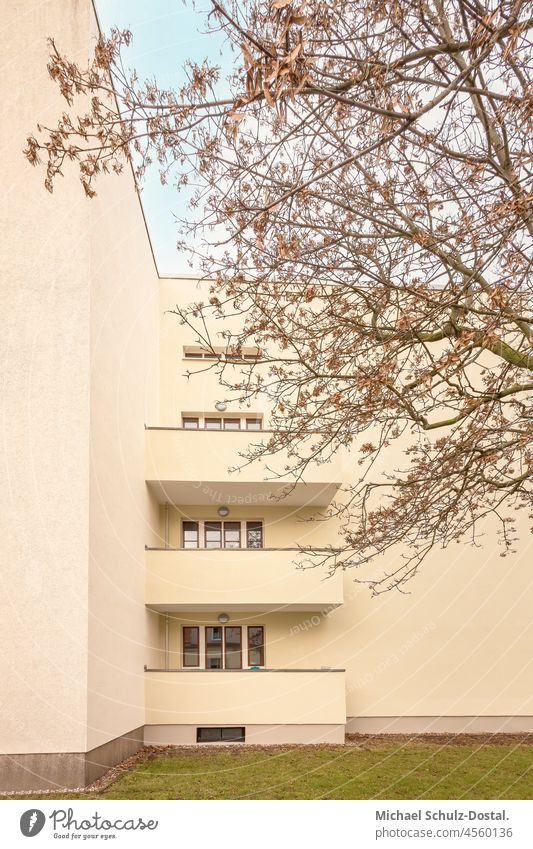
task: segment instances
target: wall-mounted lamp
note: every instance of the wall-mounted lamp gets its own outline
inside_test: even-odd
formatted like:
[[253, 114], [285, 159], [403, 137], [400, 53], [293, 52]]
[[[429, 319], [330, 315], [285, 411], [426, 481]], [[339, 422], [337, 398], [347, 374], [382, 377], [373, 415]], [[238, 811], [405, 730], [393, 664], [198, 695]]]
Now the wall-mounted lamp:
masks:
[[216, 402], [215, 405], [216, 410], [220, 412], [225, 412], [227, 408], [227, 404], [225, 400], [221, 400]]
[[226, 517], [228, 516], [230, 512], [228, 507], [226, 506], [222, 506], [218, 508], [217, 512], [220, 517]]
[[220, 613], [218, 617], [218, 622], [221, 624], [226, 624], [229, 622], [230, 618], [228, 614], [226, 613]]

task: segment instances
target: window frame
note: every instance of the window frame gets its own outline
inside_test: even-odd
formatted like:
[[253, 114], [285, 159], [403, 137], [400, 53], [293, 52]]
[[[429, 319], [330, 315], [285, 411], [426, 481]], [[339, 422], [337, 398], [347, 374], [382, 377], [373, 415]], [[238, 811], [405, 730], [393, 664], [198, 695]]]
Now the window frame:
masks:
[[[264, 548], [264, 524], [263, 520], [250, 520], [246, 519], [243, 523], [245, 525], [244, 529], [246, 546], [245, 546], [246, 550], [260, 550]], [[255, 529], [248, 527], [251, 525], [260, 525], [260, 540], [261, 544], [258, 546], [249, 546], [249, 533]]]
[[[219, 671], [225, 669], [224, 663], [225, 661], [225, 647], [224, 626], [219, 624], [213, 625], [204, 625], [204, 640], [205, 670], [210, 671]], [[219, 628], [221, 630], [220, 653], [221, 667], [208, 667], [208, 645], [218, 645], [218, 641], [208, 643], [207, 633], [209, 629]]]
[[[201, 654], [200, 647], [200, 626], [198, 625], [192, 626], [188, 625], [186, 626], [182, 626], [182, 668], [187, 669], [196, 668], [200, 668], [200, 658]], [[188, 630], [196, 630], [197, 634], [197, 642], [196, 651], [197, 663], [193, 664], [187, 663], [185, 661], [186, 652], [185, 641], [185, 632]], [[188, 651], [192, 651], [189, 648]]]
[[[224, 649], [223, 654], [223, 669], [230, 671], [238, 671], [243, 669], [243, 656], [242, 625], [225, 625], [223, 631], [224, 631], [223, 636]], [[240, 639], [239, 646], [239, 667], [227, 667], [227, 630], [230, 629], [238, 630]]]
[[[180, 654], [181, 666], [182, 670], [221, 671], [236, 672], [249, 669], [253, 667], [266, 668], [266, 626], [259, 621], [251, 625], [241, 624], [232, 624], [222, 625], [217, 622], [181, 626], [181, 647]], [[238, 629], [240, 641], [238, 653], [239, 666], [227, 667], [228, 647], [228, 632], [229, 628]], [[262, 630], [262, 643], [261, 647], [253, 646], [253, 650], [261, 649], [261, 663], [250, 663], [250, 631], [253, 627]], [[198, 646], [187, 649], [189, 653], [196, 652], [197, 664], [185, 663], [187, 629], [197, 630]], [[211, 656], [220, 659], [221, 665], [217, 667], [208, 667], [208, 648], [219, 650], [217, 654], [213, 652]], [[216, 629], [221, 629], [221, 641], [212, 641], [208, 644], [208, 629]], [[237, 657], [237, 651], [235, 647], [229, 651]]]
[[[222, 422], [222, 429], [226, 431], [238, 431], [242, 430], [241, 425], [242, 420], [241, 417], [223, 417]], [[237, 423], [237, 427], [228, 427], [227, 424], [231, 422], [232, 423]]]
[[230, 347], [212, 346], [209, 348], [197, 345], [182, 345], [182, 357], [185, 359], [193, 359], [197, 360], [204, 359], [220, 359], [229, 362], [241, 363], [247, 361], [261, 361], [263, 357], [263, 353], [261, 349], [257, 347], [246, 347], [239, 350]]
[[[218, 550], [222, 549], [223, 537], [223, 522], [220, 520], [208, 520], [203, 520], [203, 530], [204, 550]], [[208, 528], [208, 526], [214, 526], [218, 525], [220, 529], [219, 545], [208, 545], [207, 534], [208, 530], [214, 530], [214, 527]]]
[[[181, 519], [181, 548], [184, 550], [205, 550], [209, 551], [222, 550], [233, 551], [240, 550], [257, 551], [265, 549], [265, 523], [264, 519], [240, 519], [233, 519], [224, 520], [214, 519]], [[225, 546], [225, 528], [226, 524], [239, 524], [239, 547]], [[220, 525], [220, 545], [207, 547], [207, 542], [206, 531], [210, 529], [206, 526], [215, 525]], [[261, 546], [248, 546], [249, 525], [260, 525], [261, 529]], [[186, 525], [196, 525], [197, 530], [196, 535], [197, 544], [194, 546], [185, 546], [185, 537]]]
[[[182, 520], [182, 548], [185, 550], [196, 550], [200, 548], [200, 522], [197, 520]], [[185, 537], [186, 530], [185, 526], [188, 525], [196, 525], [196, 546], [188, 545], [187, 547]]]
[[[222, 522], [222, 548], [225, 550], [240, 550], [242, 547], [242, 520], [230, 520]], [[227, 531], [230, 532], [238, 532], [238, 545], [227, 545], [226, 535]], [[227, 529], [228, 525], [238, 526], [238, 528]]]
[[[227, 415], [221, 415], [216, 412], [202, 413], [186, 413], [181, 411], [181, 429], [194, 430], [222, 430], [231, 432], [252, 431], [259, 432], [264, 430], [264, 418], [262, 414], [258, 414], [254, 416], [234, 412]], [[205, 424], [208, 422], [216, 422], [220, 422], [220, 427], [210, 427]], [[197, 422], [197, 426], [187, 427], [184, 422]], [[227, 427], [225, 423], [230, 423], [234, 426]], [[253, 423], [255, 427], [249, 427], [248, 423]]]
[[[256, 624], [252, 625], [247, 625], [247, 664], [249, 668], [253, 666], [257, 666], [261, 668], [265, 668], [265, 657], [266, 653], [265, 648], [265, 636], [266, 630], [264, 625], [260, 624]], [[252, 664], [250, 661], [250, 628], [262, 628], [262, 634], [261, 657], [262, 662], [258, 664]], [[253, 650], [258, 649], [254, 645]]]
[[[212, 744], [233, 742], [236, 743], [245, 743], [245, 737], [246, 731], [245, 727], [241, 726], [196, 726], [196, 740], [197, 744]], [[215, 740], [201, 740], [201, 733], [202, 731], [220, 732], [219, 738]], [[237, 731], [241, 733], [234, 740], [223, 739], [223, 731]]]

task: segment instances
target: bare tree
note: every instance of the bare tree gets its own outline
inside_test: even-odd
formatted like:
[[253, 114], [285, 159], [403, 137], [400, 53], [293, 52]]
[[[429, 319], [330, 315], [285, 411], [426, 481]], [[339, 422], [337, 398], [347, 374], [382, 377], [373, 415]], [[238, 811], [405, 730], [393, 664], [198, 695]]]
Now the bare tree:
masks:
[[[345, 445], [354, 451], [354, 483], [332, 509], [340, 519], [344, 547], [330, 567], [372, 564], [371, 586], [374, 592], [403, 587], [432, 547], [466, 539], [475, 543], [486, 515], [497, 516], [504, 554], [514, 549], [516, 509], [531, 507], [533, 473], [531, 391], [533, 387], [531, 240], [533, 235], [531, 129], [533, 98], [531, 79], [531, 20], [525, 0], [373, 0], [241, 2], [226, 6], [212, 0], [211, 26], [223, 29], [237, 56], [235, 74], [222, 90], [217, 67], [189, 65], [189, 83], [179, 92], [162, 90], [124, 70], [120, 53], [131, 34], [116, 32], [99, 42], [91, 66], [82, 69], [61, 55], [53, 42], [49, 70], [71, 107], [57, 123], [29, 139], [26, 154], [32, 164], [45, 158], [49, 190], [69, 159], [78, 163], [85, 192], [92, 195], [97, 175], [131, 161], [139, 181], [154, 161], [165, 179], [176, 168], [180, 184], [194, 181], [201, 222], [190, 226], [208, 235], [202, 269], [213, 282], [209, 301], [176, 312], [210, 346], [207, 318], [239, 314], [243, 330], [225, 339], [231, 349], [259, 346], [266, 366], [252, 363], [238, 378], [220, 361], [220, 379], [246, 399], [258, 394], [272, 402], [275, 432], [266, 444], [251, 449], [248, 459], [289, 450], [292, 474], [303, 475], [309, 463], [321, 463]], [[381, 568], [379, 558], [401, 543], [404, 556]], [[89, 95], [89, 109], [77, 115], [76, 95]], [[395, 468], [388, 460], [393, 443], [402, 448]]]

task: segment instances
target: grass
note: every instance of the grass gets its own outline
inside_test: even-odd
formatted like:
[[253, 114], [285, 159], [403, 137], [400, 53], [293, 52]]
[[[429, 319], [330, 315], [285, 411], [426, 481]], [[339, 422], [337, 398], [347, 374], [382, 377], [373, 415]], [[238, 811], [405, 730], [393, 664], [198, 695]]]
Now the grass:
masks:
[[533, 797], [533, 745], [530, 741], [496, 744], [470, 739], [466, 742], [430, 742], [426, 739], [411, 739], [363, 738], [348, 747], [336, 746], [245, 748], [240, 747], [175, 749], [164, 753], [149, 753], [141, 757], [130, 770], [100, 791], [57, 795], [32, 795], [24, 798], [95, 799], [404, 799], [527, 799]]

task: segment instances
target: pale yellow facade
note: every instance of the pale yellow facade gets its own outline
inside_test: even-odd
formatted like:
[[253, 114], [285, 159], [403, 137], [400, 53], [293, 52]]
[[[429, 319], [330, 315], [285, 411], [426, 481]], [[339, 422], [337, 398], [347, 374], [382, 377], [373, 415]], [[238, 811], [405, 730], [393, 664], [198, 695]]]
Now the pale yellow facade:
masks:
[[[281, 456], [230, 473], [248, 443], [268, 438], [268, 409], [260, 403], [242, 409], [203, 362], [187, 356], [199, 343], [170, 310], [206, 297], [208, 285], [191, 279], [158, 277], [132, 175], [102, 179], [96, 200], [87, 201], [73, 173], [67, 172], [52, 197], [42, 189], [43, 172], [30, 169], [21, 154], [27, 133], [37, 120], [51, 122], [63, 106], [46, 74], [46, 35], [54, 33], [63, 50], [80, 59], [88, 54], [98, 28], [89, 0], [65, 3], [7, 0], [10, 41], [2, 57], [2, 121], [9, 129], [0, 161], [5, 192], [1, 215], [3, 324], [2, 560], [0, 786], [8, 789], [78, 785], [144, 742], [195, 744], [203, 729], [241, 728], [245, 743], [342, 742], [345, 731], [533, 731], [532, 647], [533, 562], [529, 523], [524, 516], [517, 553], [502, 560], [489, 521], [482, 547], [460, 545], [432, 554], [405, 594], [391, 593], [373, 599], [351, 570], [330, 575], [308, 567], [301, 547], [338, 546], [335, 522], [322, 520], [328, 505], [357, 472], [355, 460], [343, 454], [307, 472], [305, 482], [276, 477], [287, 461]], [[219, 418], [221, 430], [206, 430], [206, 420]], [[392, 567], [400, 551], [374, 568]]]
[[[144, 666], [154, 644], [158, 616], [144, 607], [144, 545], [156, 542], [157, 504], [145, 484], [143, 422], [158, 415], [158, 281], [140, 206], [131, 178], [103, 180], [93, 203], [86, 198], [74, 173], [64, 175], [52, 196], [43, 189], [43, 169], [32, 169], [22, 155], [27, 136], [38, 121], [52, 123], [65, 105], [47, 74], [48, 36], [54, 35], [61, 48], [83, 62], [98, 35], [93, 8], [87, 0], [6, 1], [1, 7], [6, 36], [1, 61], [2, 186], [4, 190], [0, 217], [2, 284], [2, 511], [2, 610], [0, 618], [1, 693], [0, 752], [5, 754], [0, 767], [2, 787], [63, 786], [66, 779], [79, 784], [93, 770], [80, 755], [132, 734], [130, 749], [144, 724]], [[96, 759], [108, 764], [108, 754], [99, 752]], [[34, 756], [46, 752], [46, 767]], [[64, 753], [71, 755], [66, 769]]]
[[[215, 371], [182, 355], [196, 340], [169, 311], [175, 306], [207, 298], [208, 286], [189, 279], [163, 279], [160, 286], [161, 340], [160, 381], [161, 415], [159, 426], [170, 430], [149, 431], [147, 457], [149, 476], [153, 475], [152, 434], [170, 435], [158, 462], [160, 468], [172, 467], [180, 450], [184, 457], [181, 485], [197, 487], [190, 504], [182, 502], [160, 510], [160, 533], [172, 550], [147, 553], [147, 590], [150, 602], [163, 610], [165, 593], [170, 620], [168, 641], [169, 667], [176, 670], [183, 662], [182, 631], [191, 624], [217, 624], [216, 607], [230, 615], [231, 625], [264, 624], [267, 664], [274, 667], [346, 670], [346, 721], [348, 730], [492, 730], [505, 727], [526, 730], [532, 726], [533, 706], [531, 675], [533, 628], [529, 615], [533, 596], [531, 568], [531, 535], [526, 516], [522, 521], [519, 551], [502, 560], [491, 521], [487, 523], [482, 546], [457, 545], [445, 551], [435, 550], [404, 594], [391, 593], [372, 599], [367, 588], [355, 582], [351, 569], [329, 578], [318, 570], [298, 570], [298, 563], [305, 555], [287, 552], [292, 546], [339, 546], [334, 520], [320, 521], [325, 508], [313, 505], [314, 493], [292, 492], [285, 501], [271, 503], [261, 496], [254, 503], [239, 503], [231, 487], [239, 486], [242, 497], [262, 491], [264, 474], [259, 463], [254, 486], [254, 464], [246, 468], [244, 482], [237, 473], [224, 476], [221, 469], [236, 466], [243, 441], [259, 441], [260, 434], [179, 430], [183, 417], [197, 416], [201, 425], [207, 417], [261, 416], [268, 431], [268, 410], [257, 406], [243, 411], [218, 385]], [[228, 504], [231, 520], [262, 519], [264, 523], [264, 551], [182, 551], [181, 524], [189, 520], [216, 520], [218, 504]], [[315, 470], [323, 487], [331, 486], [335, 495], [357, 470], [356, 462], [345, 456]], [[267, 596], [290, 560], [293, 570], [284, 588], [283, 606], [268, 609]], [[304, 607], [305, 581], [315, 580], [317, 607]], [[342, 580], [342, 600], [332, 598], [334, 581]], [[228, 402], [225, 413], [217, 413], [214, 403], [222, 397]], [[238, 579], [243, 559], [253, 572]], [[205, 592], [205, 612], [202, 616], [198, 595]], [[399, 550], [384, 564], [392, 569]], [[262, 723], [261, 708], [258, 704], [257, 723]], [[250, 592], [248, 607], [242, 596]], [[185, 372], [200, 372], [187, 379]], [[221, 576], [222, 563], [229, 565]]]

